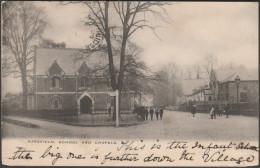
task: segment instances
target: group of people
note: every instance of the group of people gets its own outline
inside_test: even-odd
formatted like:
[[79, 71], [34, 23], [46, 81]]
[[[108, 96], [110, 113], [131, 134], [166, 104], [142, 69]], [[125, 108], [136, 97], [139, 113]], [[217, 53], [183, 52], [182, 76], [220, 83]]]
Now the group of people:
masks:
[[222, 109], [220, 109], [218, 105], [214, 106], [216, 107], [212, 106], [210, 112], [210, 116], [211, 118], [209, 119], [216, 119], [217, 114], [218, 116], [222, 116], [224, 113], [226, 116], [226, 118], [229, 118], [229, 110], [228, 106], [226, 106]]
[[150, 113], [150, 119], [153, 120], [154, 113], [155, 115], [157, 120], [159, 120], [159, 116], [161, 121], [163, 117], [163, 110], [162, 106], [161, 108], [155, 108], [151, 107], [148, 111], [148, 107], [145, 107], [141, 112], [143, 117], [145, 121], [148, 121], [148, 116]]
[[[226, 115], [226, 118], [229, 118], [229, 110], [228, 106], [226, 106], [221, 109], [220, 108], [217, 104], [216, 106], [212, 106], [210, 110], [210, 119], [216, 119], [217, 114], [218, 116], [222, 116], [223, 114]], [[195, 117], [196, 111], [196, 105], [193, 105], [191, 108], [191, 112], [193, 116], [194, 117]]]

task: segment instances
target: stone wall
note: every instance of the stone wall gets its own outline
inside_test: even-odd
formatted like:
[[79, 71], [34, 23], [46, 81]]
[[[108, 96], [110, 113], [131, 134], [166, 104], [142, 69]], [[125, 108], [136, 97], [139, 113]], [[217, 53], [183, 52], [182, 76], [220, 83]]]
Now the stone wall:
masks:
[[[258, 103], [259, 99], [259, 81], [240, 81], [240, 82], [238, 86], [238, 102], [242, 102], [239, 100], [241, 99], [240, 94], [241, 92], [246, 93], [246, 101], [242, 103]], [[230, 103], [237, 103], [237, 84], [234, 82], [229, 81], [219, 85], [219, 95], [220, 101], [227, 101]]]

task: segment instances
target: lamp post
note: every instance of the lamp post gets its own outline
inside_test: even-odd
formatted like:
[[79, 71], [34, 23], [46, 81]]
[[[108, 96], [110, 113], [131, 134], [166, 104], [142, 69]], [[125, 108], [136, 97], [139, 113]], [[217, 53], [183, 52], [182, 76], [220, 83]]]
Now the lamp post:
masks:
[[237, 109], [239, 110], [238, 106], [239, 104], [239, 89], [240, 77], [237, 75], [235, 79], [235, 80], [237, 87]]

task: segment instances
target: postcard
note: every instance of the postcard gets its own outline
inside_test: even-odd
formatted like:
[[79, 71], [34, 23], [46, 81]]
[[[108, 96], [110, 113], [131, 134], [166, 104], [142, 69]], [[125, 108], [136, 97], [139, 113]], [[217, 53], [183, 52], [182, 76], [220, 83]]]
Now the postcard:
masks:
[[258, 2], [192, 2], [136, 1], [7, 1], [1, 3], [1, 33], [1, 98], [2, 164], [10, 166], [154, 166], [176, 167], [180, 166], [197, 167], [236, 167], [255, 166], [259, 164], [259, 87], [258, 60], [259, 34]]

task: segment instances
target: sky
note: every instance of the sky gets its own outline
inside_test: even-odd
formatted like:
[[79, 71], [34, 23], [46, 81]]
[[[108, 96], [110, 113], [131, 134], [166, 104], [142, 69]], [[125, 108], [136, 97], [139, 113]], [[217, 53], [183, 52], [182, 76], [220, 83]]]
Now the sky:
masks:
[[[152, 31], [145, 29], [138, 31], [130, 39], [143, 48], [142, 58], [149, 66], [156, 67], [169, 63], [173, 63], [183, 68], [188, 67], [194, 64], [203, 62], [205, 56], [210, 55], [216, 56], [219, 65], [225, 64], [232, 62], [239, 65], [241, 64], [248, 68], [258, 68], [258, 3], [254, 2], [178, 2], [166, 7], [169, 20], [173, 21], [169, 24], [150, 17], [146, 18], [154, 25], [156, 24], [161, 26], [161, 28], [157, 28], [156, 32], [160, 39], [155, 36]], [[57, 42], [65, 42], [68, 48], [82, 48], [91, 42], [90, 37], [90, 28], [83, 25], [83, 22], [88, 14], [88, 10], [86, 6], [80, 5], [57, 5], [57, 2], [37, 2], [37, 5], [45, 8], [46, 18], [48, 25], [44, 33], [44, 37], [52, 39]], [[6, 82], [2, 84], [5, 90], [18, 90], [18, 87], [12, 88], [9, 84], [12, 79], [6, 79]], [[3, 85], [8, 84], [8, 88]]]
[[[235, 64], [243, 64], [247, 67], [258, 67], [258, 4], [254, 2], [230, 2], [226, 3], [220, 2], [177, 2], [170, 6], [166, 7], [169, 19], [174, 21], [169, 24], [160, 22], [158, 18], [145, 18], [151, 20], [152, 24], [159, 23], [162, 28], [157, 28], [156, 31], [161, 40], [154, 35], [152, 31], [145, 29], [138, 31], [131, 39], [144, 49], [143, 57], [149, 65], [154, 65], [172, 62], [184, 66], [188, 66], [201, 61], [207, 55], [211, 54], [217, 57], [219, 64], [233, 61]], [[51, 38], [58, 42], [65, 41], [68, 47], [75, 48], [81, 48], [90, 43], [90, 28], [83, 25], [83, 22], [88, 13], [87, 6], [78, 5], [62, 6], [55, 3], [42, 2], [38, 4], [43, 7], [44, 5], [49, 25], [45, 32], [45, 37]]]

